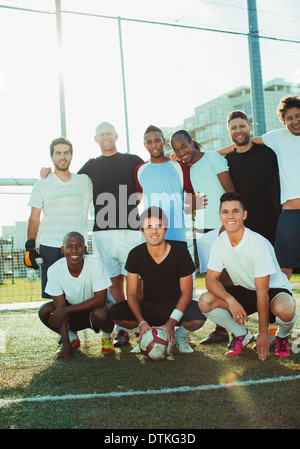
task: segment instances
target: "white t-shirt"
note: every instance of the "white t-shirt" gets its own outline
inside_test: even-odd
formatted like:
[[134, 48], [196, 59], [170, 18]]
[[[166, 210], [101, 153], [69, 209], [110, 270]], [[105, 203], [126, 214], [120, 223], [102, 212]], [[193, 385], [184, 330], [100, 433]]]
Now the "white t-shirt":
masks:
[[83, 268], [79, 276], [80, 277], [72, 277], [68, 268], [66, 258], [62, 258], [49, 267], [47, 274], [48, 278], [47, 284], [45, 290], [50, 296], [57, 296], [65, 294], [65, 299], [71, 304], [78, 304], [93, 297], [95, 292], [96, 292], [106, 289], [112, 285], [110, 278], [104, 265], [100, 259], [94, 256], [89, 255], [85, 255]]
[[204, 210], [196, 210], [195, 229], [215, 229], [221, 227], [221, 222], [219, 218], [220, 197], [225, 191], [221, 185], [217, 175], [222, 172], [229, 171], [227, 160], [219, 154], [215, 152], [206, 152], [201, 159], [191, 166], [190, 171], [190, 178], [195, 194], [199, 193], [207, 195], [208, 200], [208, 204]]
[[291, 199], [300, 198], [300, 136], [294, 136], [287, 128], [283, 128], [266, 133], [262, 137], [264, 143], [276, 153], [278, 162], [281, 191], [281, 204], [282, 204]]
[[211, 251], [208, 265], [208, 269], [219, 272], [221, 272], [225, 267], [233, 283], [244, 287], [251, 290], [256, 290], [255, 283], [255, 278], [258, 278], [270, 275], [269, 288], [284, 288], [292, 291], [292, 287], [285, 274], [281, 271], [272, 246], [267, 239], [245, 227], [244, 236], [237, 246], [233, 247], [226, 232], [222, 232], [213, 245]]
[[57, 177], [55, 173], [52, 173], [45, 179], [38, 180], [33, 187], [28, 204], [30, 207], [34, 207], [43, 210], [43, 216], [39, 230], [40, 244], [52, 247], [61, 247], [65, 235], [69, 232], [76, 231], [82, 234], [86, 240], [87, 237], [88, 223], [88, 213], [89, 205], [92, 199], [93, 191], [92, 183], [90, 179], [87, 175], [80, 175], [72, 173], [72, 177], [68, 182], [64, 182]]

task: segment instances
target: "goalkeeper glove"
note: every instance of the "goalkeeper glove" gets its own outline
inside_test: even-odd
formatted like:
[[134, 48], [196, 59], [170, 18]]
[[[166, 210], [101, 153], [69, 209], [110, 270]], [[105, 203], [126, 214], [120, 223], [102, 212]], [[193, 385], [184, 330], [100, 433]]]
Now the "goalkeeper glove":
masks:
[[32, 268], [36, 270], [38, 270], [43, 260], [38, 252], [36, 251], [35, 246], [35, 241], [34, 239], [30, 239], [26, 242], [25, 247], [26, 250], [24, 258], [24, 262], [27, 267]]

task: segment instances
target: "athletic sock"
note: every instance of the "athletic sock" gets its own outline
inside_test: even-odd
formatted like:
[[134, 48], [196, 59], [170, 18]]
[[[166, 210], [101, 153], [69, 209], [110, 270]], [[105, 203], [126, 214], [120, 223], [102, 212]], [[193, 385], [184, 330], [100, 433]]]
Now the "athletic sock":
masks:
[[184, 336], [188, 334], [190, 332], [181, 325], [177, 330], [176, 333], [177, 336]]
[[280, 337], [281, 338], [285, 338], [294, 326], [297, 320], [297, 316], [298, 314], [296, 310], [295, 316], [291, 322], [284, 322], [276, 316], [276, 322], [278, 325], [278, 330], [276, 334], [276, 336]]
[[205, 316], [218, 325], [228, 330], [236, 337], [242, 336], [247, 334], [247, 329], [243, 326], [237, 323], [233, 318], [230, 312], [224, 309], [220, 308], [217, 308], [212, 311], [204, 314]]
[[139, 327], [137, 327], [133, 329], [132, 330], [137, 338], [138, 336], [139, 338], [140, 332], [140, 331]]
[[78, 337], [76, 333], [74, 331], [70, 330], [69, 331], [69, 341], [72, 341], [77, 339]]
[[119, 330], [123, 330], [127, 332], [128, 332], [128, 329], [125, 328], [119, 325], [115, 325], [115, 332], [116, 334]]

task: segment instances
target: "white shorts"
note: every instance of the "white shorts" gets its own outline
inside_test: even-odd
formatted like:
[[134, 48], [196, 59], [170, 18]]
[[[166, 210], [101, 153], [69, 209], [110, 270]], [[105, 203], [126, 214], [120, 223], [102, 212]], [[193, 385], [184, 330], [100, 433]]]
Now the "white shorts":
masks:
[[206, 273], [207, 269], [207, 267], [210, 255], [211, 247], [218, 237], [219, 233], [219, 229], [215, 229], [210, 231], [206, 233], [196, 233], [196, 239], [198, 255], [200, 267], [200, 273]]
[[121, 275], [119, 274], [127, 275], [127, 271], [125, 269], [125, 265], [127, 260], [128, 254], [133, 248], [142, 243], [143, 236], [140, 231], [126, 230], [106, 230], [104, 231], [97, 231], [93, 232], [93, 254], [101, 258], [107, 269], [110, 277], [115, 277]]

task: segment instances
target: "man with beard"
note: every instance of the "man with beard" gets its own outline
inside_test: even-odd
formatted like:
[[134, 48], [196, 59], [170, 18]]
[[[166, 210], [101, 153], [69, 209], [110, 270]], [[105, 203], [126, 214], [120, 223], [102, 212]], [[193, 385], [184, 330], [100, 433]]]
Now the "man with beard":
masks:
[[243, 111], [235, 110], [228, 115], [227, 122], [228, 133], [235, 146], [234, 151], [226, 155], [232, 180], [236, 190], [243, 196], [248, 214], [245, 222], [245, 226], [267, 238], [273, 246], [274, 245], [277, 222], [280, 214], [280, 194], [278, 168], [276, 156], [272, 150], [263, 144], [259, 144], [255, 143], [250, 140], [250, 134], [251, 126], [247, 116]]
[[[77, 231], [86, 238], [88, 226], [88, 210], [92, 197], [92, 183], [87, 175], [80, 175], [70, 172], [69, 168], [72, 159], [73, 149], [71, 142], [63, 137], [51, 141], [50, 154], [55, 170], [45, 179], [38, 180], [33, 187], [28, 204], [31, 208], [31, 213], [28, 221], [25, 260], [25, 266], [38, 270], [39, 266], [36, 259], [43, 258], [41, 278], [42, 297], [48, 299], [52, 298], [45, 291], [47, 280], [47, 272], [49, 267], [63, 256], [61, 249], [64, 236], [71, 231]], [[36, 250], [36, 239], [40, 228], [40, 239], [39, 254]], [[44, 217], [40, 220], [42, 210]]]

